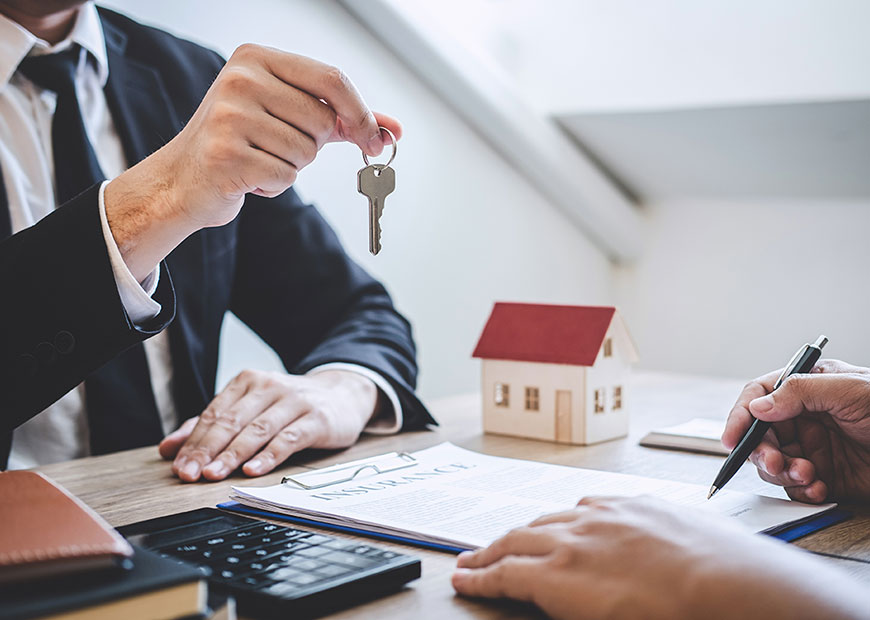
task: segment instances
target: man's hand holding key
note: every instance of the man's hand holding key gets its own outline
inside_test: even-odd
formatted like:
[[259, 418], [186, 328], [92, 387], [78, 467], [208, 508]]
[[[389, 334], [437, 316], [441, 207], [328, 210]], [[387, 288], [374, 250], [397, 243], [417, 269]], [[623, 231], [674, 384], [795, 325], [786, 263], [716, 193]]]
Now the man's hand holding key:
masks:
[[348, 77], [338, 69], [309, 58], [258, 45], [244, 45], [238, 48], [223, 68], [186, 127], [164, 147], [112, 181], [106, 189], [105, 198], [108, 221], [124, 259], [134, 276], [141, 282], [178, 243], [201, 228], [223, 225], [236, 217], [248, 192], [268, 197], [279, 195], [295, 182], [298, 171], [312, 162], [325, 143], [344, 140], [356, 144], [366, 155], [377, 156], [383, 151], [385, 137], [379, 125], [401, 138], [401, 124], [390, 116], [372, 113]]
[[[184, 238], [202, 228], [223, 225], [237, 216], [247, 193], [274, 198], [295, 182], [298, 171], [313, 161], [322, 145], [332, 141], [352, 141], [367, 155], [378, 156], [385, 146], [379, 125], [400, 138], [402, 125], [392, 117], [372, 113], [350, 80], [340, 70], [305, 57], [255, 45], [243, 45], [226, 63], [185, 128], [161, 149], [109, 183], [104, 191], [107, 220], [126, 264], [141, 283]], [[189, 420], [160, 444], [161, 455], [175, 460], [173, 470], [184, 481], [223, 479], [240, 466], [249, 475], [265, 474], [294, 453], [307, 447], [336, 448], [352, 445], [376, 410], [379, 392], [371, 380], [355, 372], [336, 370], [303, 377], [257, 371], [243, 371], [210, 403], [201, 416]]]

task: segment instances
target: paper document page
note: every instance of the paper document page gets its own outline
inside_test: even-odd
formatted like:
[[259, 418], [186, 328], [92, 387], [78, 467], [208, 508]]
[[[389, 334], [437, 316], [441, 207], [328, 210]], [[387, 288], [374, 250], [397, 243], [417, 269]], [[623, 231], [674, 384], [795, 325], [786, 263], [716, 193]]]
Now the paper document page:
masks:
[[[733, 517], [754, 531], [768, 531], [788, 523], [804, 519], [834, 506], [817, 506], [724, 490], [707, 502], [707, 488], [697, 485], [485, 455], [445, 443], [412, 454], [417, 463], [411, 467], [376, 474], [374, 469], [362, 471], [354, 480], [307, 491], [290, 483], [265, 487], [233, 487], [232, 499], [253, 507], [339, 525], [346, 525], [376, 532], [397, 534], [429, 542], [472, 548], [487, 545], [511, 529], [524, 525], [543, 514], [571, 509], [584, 496], [597, 495], [624, 496], [651, 495], [682, 505], [689, 505]], [[307, 476], [322, 482], [332, 468], [297, 476], [308, 484]], [[344, 469], [338, 475], [346, 476], [348, 470]]]

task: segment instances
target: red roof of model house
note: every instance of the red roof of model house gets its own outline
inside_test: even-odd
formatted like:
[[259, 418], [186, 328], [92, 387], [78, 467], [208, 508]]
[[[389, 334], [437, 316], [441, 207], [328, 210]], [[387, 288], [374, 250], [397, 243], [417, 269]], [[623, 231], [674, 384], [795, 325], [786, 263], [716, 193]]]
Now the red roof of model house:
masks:
[[618, 316], [614, 307], [552, 305], [496, 302], [473, 354], [478, 358], [593, 366], [614, 315]]

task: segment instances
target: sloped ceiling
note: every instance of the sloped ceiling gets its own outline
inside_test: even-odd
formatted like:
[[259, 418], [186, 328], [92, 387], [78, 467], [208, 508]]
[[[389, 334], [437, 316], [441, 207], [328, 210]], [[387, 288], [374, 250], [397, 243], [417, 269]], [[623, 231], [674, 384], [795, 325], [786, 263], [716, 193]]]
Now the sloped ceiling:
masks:
[[735, 106], [695, 109], [673, 109], [658, 111], [561, 114], [556, 119], [567, 133], [585, 149], [614, 180], [641, 201], [688, 198], [870, 199], [870, 99], [853, 101]]

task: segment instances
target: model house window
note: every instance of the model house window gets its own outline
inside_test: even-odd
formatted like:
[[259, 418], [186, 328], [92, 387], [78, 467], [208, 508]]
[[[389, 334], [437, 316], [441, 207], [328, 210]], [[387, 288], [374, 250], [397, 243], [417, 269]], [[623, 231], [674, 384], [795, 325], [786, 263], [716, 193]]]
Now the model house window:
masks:
[[535, 387], [525, 387], [525, 409], [531, 411], [539, 411], [539, 388]]
[[612, 410], [618, 410], [622, 408], [622, 390], [621, 386], [615, 386], [613, 392], [613, 403]]
[[496, 406], [501, 407], [509, 407], [509, 385], [502, 383], [496, 383], [494, 391], [494, 401]]
[[603, 413], [605, 409], [604, 404], [604, 399], [605, 397], [603, 389], [596, 389], [594, 392], [594, 413]]
[[612, 357], [612, 338], [608, 338], [604, 340], [603, 351], [603, 355], [607, 358]]

